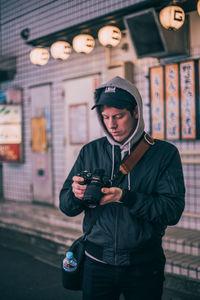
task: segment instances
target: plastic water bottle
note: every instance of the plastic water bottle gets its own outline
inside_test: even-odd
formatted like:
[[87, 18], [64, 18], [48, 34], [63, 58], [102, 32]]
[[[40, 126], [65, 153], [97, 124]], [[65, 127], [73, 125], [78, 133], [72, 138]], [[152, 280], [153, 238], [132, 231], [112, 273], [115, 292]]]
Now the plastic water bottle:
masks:
[[74, 256], [73, 252], [69, 251], [67, 253], [66, 251], [66, 256], [63, 261], [63, 269], [68, 272], [72, 272], [76, 270], [77, 268], [77, 261]]

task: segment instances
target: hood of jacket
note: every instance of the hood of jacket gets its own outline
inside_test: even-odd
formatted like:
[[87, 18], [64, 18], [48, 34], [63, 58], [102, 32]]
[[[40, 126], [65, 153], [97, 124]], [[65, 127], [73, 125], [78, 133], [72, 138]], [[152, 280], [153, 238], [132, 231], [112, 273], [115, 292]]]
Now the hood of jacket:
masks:
[[144, 130], [143, 109], [142, 99], [140, 94], [137, 88], [130, 82], [118, 76], [115, 77], [102, 85], [100, 85], [95, 91], [95, 104], [97, 104], [99, 100], [102, 90], [106, 88], [107, 87], [116, 87], [124, 90], [129, 93], [133, 96], [137, 103], [138, 109], [138, 120], [136, 128], [132, 134], [123, 144], [119, 143], [113, 139], [113, 138], [109, 133], [106, 128], [102, 118], [101, 115], [100, 111], [98, 108], [96, 109], [98, 118], [100, 125], [104, 132], [108, 140], [112, 145], [116, 145], [120, 147], [121, 151], [125, 152], [126, 151], [130, 151], [130, 148], [140, 139], [143, 134]]

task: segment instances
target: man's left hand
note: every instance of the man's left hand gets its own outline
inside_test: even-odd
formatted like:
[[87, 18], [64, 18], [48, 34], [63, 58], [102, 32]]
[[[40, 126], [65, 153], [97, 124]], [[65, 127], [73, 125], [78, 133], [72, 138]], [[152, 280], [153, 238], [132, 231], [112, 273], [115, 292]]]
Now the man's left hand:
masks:
[[101, 192], [106, 195], [104, 196], [103, 196], [101, 200], [100, 205], [104, 205], [108, 203], [114, 202], [118, 202], [120, 199], [122, 195], [122, 189], [121, 189], [117, 187], [112, 187], [110, 188], [103, 188], [102, 187]]

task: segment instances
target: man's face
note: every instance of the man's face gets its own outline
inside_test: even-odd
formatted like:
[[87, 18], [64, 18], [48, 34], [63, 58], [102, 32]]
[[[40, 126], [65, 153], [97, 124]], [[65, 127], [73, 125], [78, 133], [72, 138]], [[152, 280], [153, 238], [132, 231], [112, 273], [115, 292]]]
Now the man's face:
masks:
[[120, 143], [121, 143], [125, 142], [135, 129], [137, 125], [138, 117], [138, 112], [137, 105], [133, 113], [133, 115], [126, 109], [120, 109], [113, 107], [103, 106], [101, 114], [102, 114], [103, 120], [106, 127], [108, 131], [111, 135], [113, 139]]

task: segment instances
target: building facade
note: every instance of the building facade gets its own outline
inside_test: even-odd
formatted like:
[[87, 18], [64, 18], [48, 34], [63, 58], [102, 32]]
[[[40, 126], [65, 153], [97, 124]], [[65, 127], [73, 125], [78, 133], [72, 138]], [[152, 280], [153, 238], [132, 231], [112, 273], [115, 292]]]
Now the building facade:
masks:
[[[0, 70], [14, 71], [6, 73], [9, 77], [1, 76], [0, 91], [20, 90], [22, 97], [22, 129], [23, 158], [21, 163], [2, 161], [2, 182], [4, 198], [18, 201], [39, 202], [58, 206], [60, 189], [79, 151], [83, 144], [103, 135], [97, 123], [95, 112], [90, 111], [93, 101], [93, 94], [94, 88], [111, 77], [119, 75], [128, 79], [136, 85], [142, 95], [144, 106], [145, 131], [152, 133], [152, 101], [151, 71], [157, 67], [175, 64], [181, 69], [181, 63], [193, 61], [195, 65], [195, 70], [198, 70], [198, 61], [200, 57], [200, 39], [199, 35], [200, 19], [196, 9], [187, 9], [188, 32], [187, 37], [189, 52], [186, 56], [179, 55], [160, 57], [146, 55], [138, 57], [129, 29], [124, 24], [124, 17], [153, 8], [157, 11], [161, 8], [161, 1], [117, 0], [104, 1], [84, 0], [67, 1], [61, 0], [53, 1], [1, 0], [0, 5], [1, 21], [0, 54]], [[95, 48], [90, 54], [75, 53], [74, 49], [66, 61], [56, 60], [51, 57], [46, 65], [42, 66], [33, 65], [30, 61], [29, 53], [34, 47], [43, 46], [49, 49], [50, 44], [57, 39], [66, 35], [69, 39], [81, 32], [95, 31], [98, 26], [118, 21], [122, 31], [122, 41], [114, 48], [107, 49], [101, 45], [95, 35]], [[185, 140], [182, 136], [170, 141], [177, 146], [181, 154], [186, 186], [186, 208], [183, 216], [178, 225], [182, 227], [200, 230], [200, 205], [198, 201], [200, 194], [200, 143], [198, 134], [193, 138]], [[199, 76], [195, 74], [195, 102], [199, 101]], [[199, 105], [194, 104], [196, 108], [195, 114], [196, 130], [199, 131]], [[192, 1], [195, 7], [197, 1]], [[141, 21], [144, 16], [140, 15]]]

